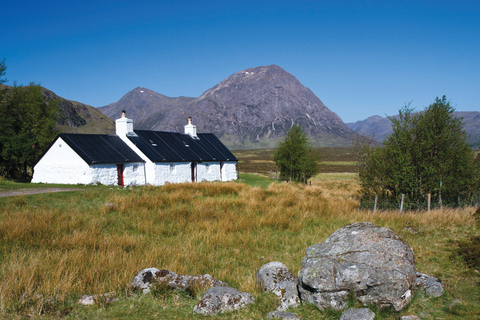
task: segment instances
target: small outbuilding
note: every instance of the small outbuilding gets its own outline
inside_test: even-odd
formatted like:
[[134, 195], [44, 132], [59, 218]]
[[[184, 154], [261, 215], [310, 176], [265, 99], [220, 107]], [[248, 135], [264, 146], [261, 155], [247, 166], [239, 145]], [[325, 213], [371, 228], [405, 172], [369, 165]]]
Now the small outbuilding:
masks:
[[196, 126], [192, 124], [191, 117], [185, 128], [185, 133], [180, 133], [142, 130], [133, 130], [133, 121], [127, 118], [124, 111], [122, 117], [116, 120], [116, 135], [64, 134], [60, 134], [51, 146], [35, 166], [32, 181], [34, 183], [88, 184], [100, 183], [107, 185], [116, 185], [125, 186], [149, 184], [158, 186], [167, 183], [214, 181], [229, 181], [237, 179], [237, 159], [221, 141], [213, 133], [205, 133], [197, 134]]

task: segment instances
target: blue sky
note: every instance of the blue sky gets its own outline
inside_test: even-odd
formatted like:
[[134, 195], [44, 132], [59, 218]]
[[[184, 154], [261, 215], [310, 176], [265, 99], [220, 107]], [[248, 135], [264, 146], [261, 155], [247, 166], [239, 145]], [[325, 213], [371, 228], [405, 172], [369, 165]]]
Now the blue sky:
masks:
[[372, 115], [395, 115], [403, 105], [410, 102], [420, 110], [432, 102], [436, 96], [446, 95], [459, 111], [480, 111], [480, 1], [301, 1], [252, 1], [248, 0], [198, 1], [100, 1], [27, 1], [20, 5], [10, 1], [2, 3], [2, 13], [0, 37], [0, 59], [6, 58], [8, 84], [37, 82], [65, 98], [99, 107], [118, 100], [129, 91], [140, 86], [168, 96], [198, 96], [233, 73], [247, 68], [275, 64], [292, 74], [319, 97], [329, 109], [336, 113], [346, 122], [362, 120]]

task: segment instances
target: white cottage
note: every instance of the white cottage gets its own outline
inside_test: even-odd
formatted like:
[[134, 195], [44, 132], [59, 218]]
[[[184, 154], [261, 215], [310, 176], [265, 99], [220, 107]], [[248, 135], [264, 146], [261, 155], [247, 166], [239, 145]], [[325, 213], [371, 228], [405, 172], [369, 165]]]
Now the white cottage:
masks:
[[210, 133], [197, 134], [195, 125], [191, 123], [191, 117], [185, 128], [185, 133], [180, 133], [140, 130], [133, 130], [133, 120], [126, 118], [124, 111], [122, 117], [116, 120], [116, 135], [98, 135], [60, 134], [54, 143], [35, 166], [32, 182], [76, 184], [100, 183], [110, 185], [120, 185], [124, 186], [149, 184], [154, 185], [161, 185], [168, 183], [211, 181], [228, 181], [237, 179], [237, 173], [236, 169], [237, 159], [215, 135]]

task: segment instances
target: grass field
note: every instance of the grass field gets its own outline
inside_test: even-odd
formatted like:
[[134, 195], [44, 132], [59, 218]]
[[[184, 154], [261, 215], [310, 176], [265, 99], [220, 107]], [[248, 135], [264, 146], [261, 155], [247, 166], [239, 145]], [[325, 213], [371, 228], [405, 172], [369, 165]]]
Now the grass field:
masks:
[[[458, 250], [458, 244], [480, 236], [478, 217], [474, 208], [425, 212], [382, 212], [358, 211], [358, 183], [353, 172], [324, 172], [313, 179], [311, 185], [277, 183], [264, 176], [244, 173], [240, 169], [240, 182], [218, 183], [172, 184], [161, 187], [143, 187], [125, 188], [101, 186], [90, 186], [74, 192], [0, 198], [0, 318], [11, 319], [49, 318], [80, 319], [206, 319], [191, 312], [201, 296], [201, 292], [191, 295], [180, 292], [144, 295], [131, 292], [128, 284], [139, 271], [148, 267], [171, 270], [180, 274], [209, 274], [240, 290], [251, 293], [257, 301], [245, 309], [215, 316], [219, 319], [263, 319], [277, 304], [272, 294], [261, 292], [255, 284], [255, 274], [262, 265], [272, 261], [281, 261], [295, 273], [299, 271], [306, 248], [324, 240], [337, 229], [357, 221], [367, 221], [390, 228], [408, 242], [414, 251], [418, 271], [439, 277], [445, 282], [446, 292], [441, 298], [432, 298], [416, 294], [408, 308], [400, 313], [375, 309], [377, 319], [398, 319], [400, 315], [417, 314], [423, 319], [480, 319], [480, 276], [475, 266], [468, 267]], [[341, 312], [319, 310], [310, 304], [290, 310], [305, 319], [339, 319]], [[119, 302], [107, 305], [99, 302], [91, 307], [76, 304], [82, 294], [99, 294], [113, 291]], [[0, 188], [22, 188], [26, 185], [0, 180]], [[262, 160], [255, 151], [249, 153], [254, 160]], [[462, 302], [448, 309], [454, 299]], [[113, 203], [116, 207], [105, 207], [106, 203]], [[353, 161], [342, 156], [342, 161]]]
[[[239, 160], [238, 166], [240, 173], [254, 173], [273, 178], [275, 178], [278, 169], [275, 165], [273, 158], [274, 149], [261, 149], [259, 150], [237, 150], [233, 152]], [[320, 156], [319, 168], [321, 173], [357, 173], [356, 160], [355, 148], [340, 148], [326, 147], [318, 149]]]

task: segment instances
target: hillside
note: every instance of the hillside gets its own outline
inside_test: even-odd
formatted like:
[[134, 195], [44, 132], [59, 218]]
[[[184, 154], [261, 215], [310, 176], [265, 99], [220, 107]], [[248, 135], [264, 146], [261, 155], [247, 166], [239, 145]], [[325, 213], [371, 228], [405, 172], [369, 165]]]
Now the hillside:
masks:
[[79, 102], [68, 100], [57, 95], [51, 91], [45, 88], [41, 91], [47, 98], [49, 100], [58, 99], [59, 101], [58, 108], [59, 106], [59, 112], [57, 117], [56, 126], [59, 131], [63, 133], [73, 133], [96, 134], [114, 134], [115, 130], [113, 121], [107, 117], [100, 111], [96, 108]]
[[[358, 134], [365, 135], [372, 138], [374, 140], [381, 142], [386, 139], [387, 136], [393, 132], [389, 118], [385, 117], [385, 118], [375, 115], [363, 120], [352, 123], [347, 123], [346, 125]], [[464, 122], [464, 129], [469, 136], [468, 141], [470, 145], [475, 146], [480, 145], [480, 112], [471, 111], [469, 112], [456, 111], [452, 114], [457, 117], [462, 117]], [[398, 117], [396, 114], [394, 118]]]
[[235, 149], [252, 148], [267, 148], [276, 146], [291, 126], [295, 123], [300, 125], [315, 146], [350, 146], [355, 133], [333, 112], [326, 107], [312, 91], [304, 86], [292, 75], [276, 65], [246, 69], [236, 73], [209, 89], [197, 98], [180, 97], [174, 98], [165, 96], [144, 88], [137, 88], [129, 92], [117, 102], [98, 108], [112, 119], [118, 118], [122, 110], [126, 110], [128, 116], [134, 120], [135, 129], [170, 131], [182, 131], [188, 116], [192, 116], [199, 132], [213, 132], [228, 146]]

